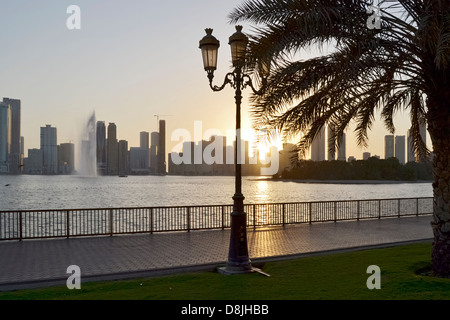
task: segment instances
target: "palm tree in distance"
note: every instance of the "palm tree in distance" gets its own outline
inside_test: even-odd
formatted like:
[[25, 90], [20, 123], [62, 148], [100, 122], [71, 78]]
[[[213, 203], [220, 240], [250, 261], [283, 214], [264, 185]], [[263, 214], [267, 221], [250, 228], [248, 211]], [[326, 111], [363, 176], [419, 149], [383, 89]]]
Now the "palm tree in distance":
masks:
[[[380, 1], [375, 7], [373, 1], [357, 0], [245, 0], [228, 15], [231, 23], [247, 22], [253, 26], [248, 52], [247, 69], [257, 69], [261, 61], [270, 66], [270, 74], [263, 94], [250, 96], [255, 127], [281, 130], [286, 137], [303, 133], [297, 146], [300, 152], [307, 150], [318, 132], [326, 125], [333, 125], [335, 129], [332, 138], [335, 149], [339, 144], [340, 138], [351, 122], [355, 122], [355, 132], [358, 145], [367, 146], [368, 134], [379, 111], [387, 129], [394, 134], [394, 115], [401, 109], [409, 111], [414, 149], [423, 157], [430, 153], [420, 135], [420, 124], [425, 121], [431, 138], [434, 155], [433, 160], [433, 218], [431, 223], [434, 235], [432, 255], [432, 268], [435, 276], [450, 277], [450, 51], [450, 0], [414, 0]], [[299, 51], [314, 46], [330, 46], [332, 51], [309, 59], [297, 59]]]

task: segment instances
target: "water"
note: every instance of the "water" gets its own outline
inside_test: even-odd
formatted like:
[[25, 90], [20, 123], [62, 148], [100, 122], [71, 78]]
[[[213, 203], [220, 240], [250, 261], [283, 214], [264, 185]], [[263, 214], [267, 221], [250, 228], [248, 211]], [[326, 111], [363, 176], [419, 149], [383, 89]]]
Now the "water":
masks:
[[[112, 177], [54, 176], [9, 176], [0, 176], [0, 210], [66, 209], [124, 207], [167, 206], [232, 204], [232, 197], [234, 193], [234, 177], [195, 177], [173, 176], [130, 176], [126, 178]], [[307, 201], [376, 199], [419, 197], [432, 197], [431, 183], [357, 184], [300, 183], [294, 182], [268, 181], [255, 177], [243, 177], [243, 191], [246, 203], [300, 202]]]

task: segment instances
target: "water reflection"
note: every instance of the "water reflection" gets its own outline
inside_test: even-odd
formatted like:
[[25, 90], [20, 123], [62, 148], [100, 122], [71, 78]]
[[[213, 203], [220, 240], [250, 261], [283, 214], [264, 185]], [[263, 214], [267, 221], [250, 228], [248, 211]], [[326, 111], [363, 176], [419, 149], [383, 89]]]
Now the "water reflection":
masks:
[[254, 195], [255, 201], [256, 202], [264, 203], [270, 201], [269, 185], [267, 181], [263, 181], [261, 180], [256, 182], [256, 191]]

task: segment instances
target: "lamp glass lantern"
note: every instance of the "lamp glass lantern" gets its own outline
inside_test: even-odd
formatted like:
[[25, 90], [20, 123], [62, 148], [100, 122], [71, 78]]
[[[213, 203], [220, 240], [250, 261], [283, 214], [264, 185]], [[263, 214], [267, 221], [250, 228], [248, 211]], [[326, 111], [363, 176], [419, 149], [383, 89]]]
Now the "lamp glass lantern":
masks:
[[204, 68], [208, 73], [213, 72], [217, 69], [217, 64], [218, 50], [220, 46], [220, 41], [215, 38], [212, 34], [213, 29], [207, 28], [209, 29], [205, 29], [207, 35], [203, 37], [200, 41], [200, 48], [202, 52], [202, 56], [203, 60]]
[[229, 39], [229, 44], [231, 48], [232, 62], [234, 67], [243, 67], [245, 63], [245, 59], [247, 46], [248, 42], [248, 37], [242, 33], [242, 26], [236, 26], [236, 31]]

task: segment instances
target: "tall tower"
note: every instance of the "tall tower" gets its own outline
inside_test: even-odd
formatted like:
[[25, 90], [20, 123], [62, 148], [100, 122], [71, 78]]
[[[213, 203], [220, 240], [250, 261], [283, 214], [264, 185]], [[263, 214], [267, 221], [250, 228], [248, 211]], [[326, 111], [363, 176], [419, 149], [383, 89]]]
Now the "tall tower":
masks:
[[407, 132], [407, 152], [406, 156], [407, 158], [407, 162], [415, 162], [416, 158], [415, 157], [415, 151], [413, 145], [413, 140], [410, 128]]
[[107, 174], [110, 175], [118, 175], [118, 149], [117, 132], [117, 128], [115, 124], [116, 123], [109, 123], [107, 131], [108, 131], [107, 142]]
[[396, 136], [395, 139], [395, 156], [399, 161], [401, 164], [405, 164], [405, 136]]
[[347, 161], [346, 152], [346, 135], [344, 132], [343, 134], [340, 138], [339, 142], [338, 155], [337, 160], [342, 161]]
[[314, 138], [314, 139], [311, 146], [311, 160], [314, 161], [324, 161], [325, 159], [325, 151], [326, 147], [325, 138], [326, 134], [325, 133], [325, 127], [324, 125], [321, 129]]
[[395, 153], [394, 152], [394, 135], [385, 135], [385, 159], [387, 159], [391, 157], [394, 157]]
[[328, 140], [327, 138], [328, 143], [328, 147], [327, 151], [328, 155], [328, 161], [331, 161], [336, 159], [336, 151], [334, 147], [334, 144], [333, 137], [335, 134], [335, 128], [333, 124], [329, 124], [328, 127]]
[[11, 143], [9, 158], [9, 172], [15, 174], [21, 173], [23, 155], [21, 153], [21, 101], [17, 99], [3, 98], [3, 102], [10, 107], [11, 113], [11, 127], [10, 131]]
[[42, 165], [43, 165], [42, 172], [44, 174], [58, 174], [58, 166], [57, 143], [57, 130], [55, 127], [51, 127], [51, 125], [46, 125], [46, 127], [40, 127], [40, 148], [41, 146], [43, 160]]
[[166, 133], [166, 124], [165, 120], [160, 120], [159, 123], [159, 142], [157, 154], [158, 160], [158, 174], [166, 175], [166, 143], [165, 139]]
[[151, 135], [150, 157], [150, 171], [153, 175], [158, 173], [158, 161], [159, 137], [159, 133], [157, 132], [152, 132]]
[[9, 172], [9, 157], [11, 145], [11, 110], [8, 104], [0, 102], [0, 172]]
[[105, 122], [103, 121], [97, 121], [96, 136], [96, 146], [97, 150], [96, 154], [97, 160], [97, 173], [101, 175], [103, 175], [107, 174], [106, 168], [107, 164], [107, 150], [106, 129]]

